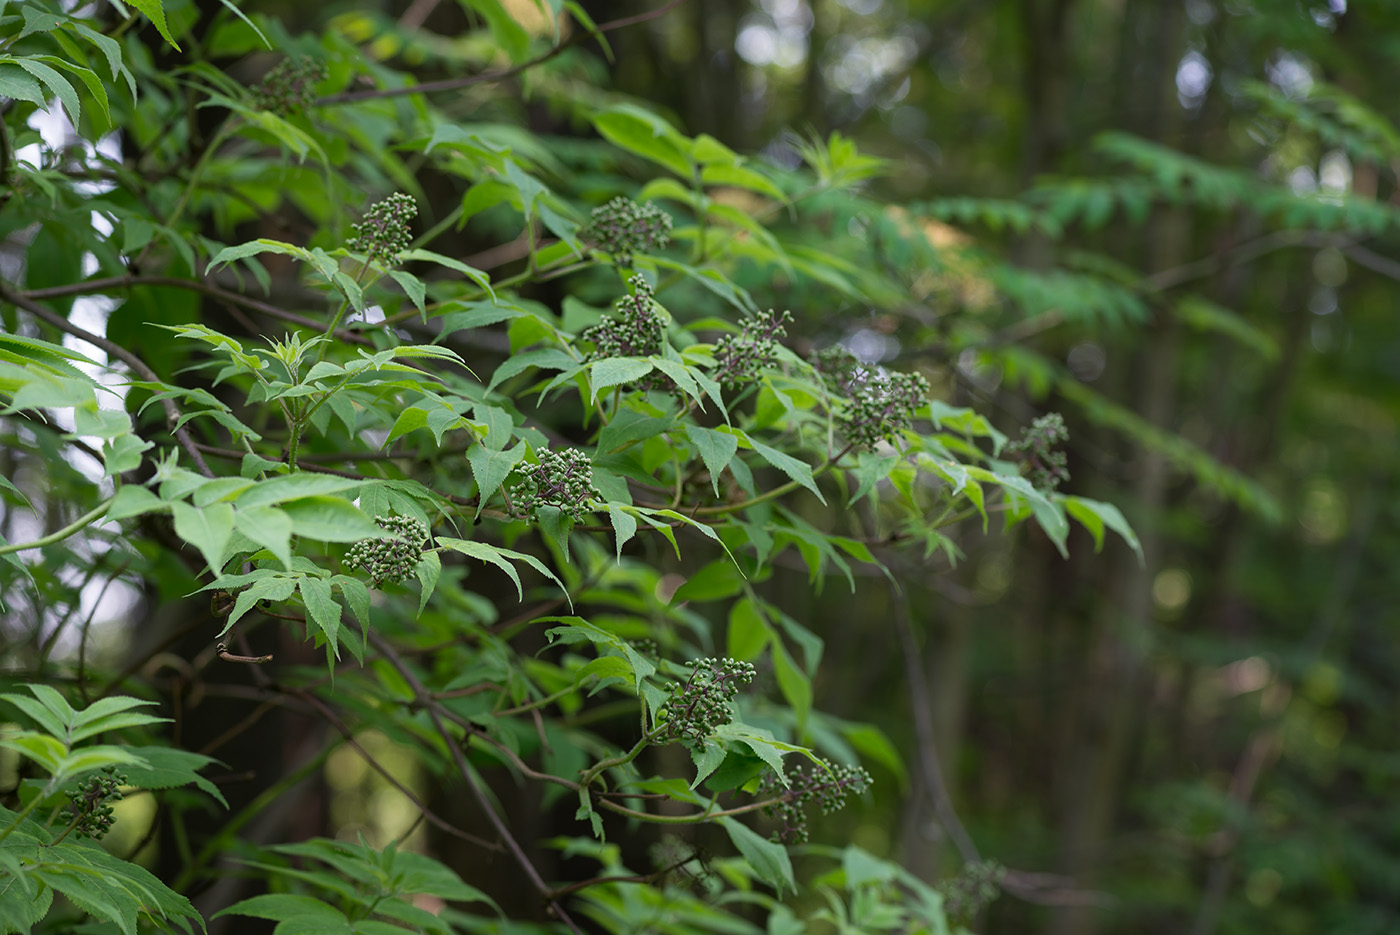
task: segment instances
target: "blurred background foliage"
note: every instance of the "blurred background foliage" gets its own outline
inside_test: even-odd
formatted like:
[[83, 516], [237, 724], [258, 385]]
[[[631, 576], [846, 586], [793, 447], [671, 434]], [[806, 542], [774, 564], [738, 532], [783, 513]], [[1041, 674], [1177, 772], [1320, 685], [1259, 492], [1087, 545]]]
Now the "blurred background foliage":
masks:
[[[1066, 560], [1036, 527], [954, 531], [955, 564], [942, 551], [895, 566], [903, 597], [876, 575], [812, 592], [805, 567], [779, 567], [762, 592], [828, 643], [814, 692], [828, 715], [879, 724], [901, 748], [907, 772], [871, 764], [882, 794], [827, 821], [814, 840], [847, 839], [930, 880], [946, 879], [979, 855], [1010, 867], [1004, 896], [973, 927], [989, 933], [1386, 933], [1400, 930], [1400, 806], [1393, 722], [1400, 671], [1392, 596], [1400, 526], [1397, 178], [1400, 7], [1388, 0], [695, 0], [610, 35], [612, 62], [587, 44], [519, 77], [521, 96], [473, 86], [441, 107], [567, 139], [571, 191], [588, 195], [589, 130], [549, 87], [601, 82], [656, 104], [681, 128], [792, 167], [805, 140], [839, 131], [888, 161], [867, 205], [832, 202], [822, 237], [846, 233], [852, 277], [863, 269], [904, 270], [908, 294], [873, 313], [803, 279], [791, 287], [752, 267], [798, 318], [789, 331], [801, 351], [839, 340], [865, 359], [926, 374], [947, 403], [976, 406], [1012, 437], [1044, 411], [1061, 411], [1070, 429], [1068, 491], [1119, 503], [1141, 537], [1146, 563], [1116, 541], [1101, 552], [1077, 529]], [[450, 42], [469, 25], [458, 3], [287, 5], [251, 0], [241, 7], [278, 16], [291, 37], [331, 19], [371, 55], [410, 63], [426, 79], [492, 60], [490, 46]], [[313, 835], [353, 826], [381, 845], [411, 824], [383, 779], [346, 759], [315, 805], [285, 819]], [[130, 648], [117, 624], [143, 606], [134, 592], [110, 603], [88, 651], [117, 667]], [[429, 793], [434, 783], [389, 736], [363, 740], [401, 781]], [[477, 254], [506, 240], [487, 211], [458, 234], [459, 255]], [[652, 12], [655, 4], [583, 2], [599, 22]], [[511, 810], [543, 839], [552, 815], [524, 797]], [[551, 27], [531, 0], [504, 4], [528, 32]], [[287, 752], [314, 747], [305, 728], [278, 741]], [[171, 4], [171, 17], [210, 15], [213, 4]], [[232, 67], [250, 85], [274, 58]], [[50, 581], [56, 602], [73, 582]], [[81, 618], [99, 599], [67, 609]]]

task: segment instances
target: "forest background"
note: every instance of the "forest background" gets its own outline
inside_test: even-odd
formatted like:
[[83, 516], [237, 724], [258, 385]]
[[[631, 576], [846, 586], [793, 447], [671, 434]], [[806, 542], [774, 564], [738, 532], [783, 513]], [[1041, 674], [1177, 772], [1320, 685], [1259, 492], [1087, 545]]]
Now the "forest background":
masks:
[[[695, 618], [664, 618], [666, 633], [710, 619], [722, 650], [736, 625], [710, 602], [743, 595], [800, 623], [785, 645], [821, 656], [801, 677], [760, 671], [816, 745], [859, 754], [875, 782], [838, 814], [812, 822], [812, 842], [850, 846], [836, 888], [852, 902], [815, 921], [823, 879], [797, 865], [811, 931], [919, 931], [911, 916], [886, 925], [859, 896], [852, 853], [888, 860], [943, 893], [952, 923], [986, 933], [1391, 932], [1400, 928], [1400, 809], [1393, 724], [1400, 667], [1391, 581], [1400, 531], [1400, 336], [1397, 332], [1400, 8], [1383, 0], [905, 0], [560, 4], [557, 20], [527, 2], [304, 5], [240, 3], [276, 52], [220, 3], [132, 4], [164, 17], [123, 28], [121, 57], [142, 79], [139, 94], [191, 128], [183, 150], [136, 165], [131, 140], [160, 156], [160, 115], [147, 112], [114, 150], [85, 96], [77, 156], [49, 158], [59, 108], [30, 101], [6, 59], [7, 165], [15, 166], [1, 211], [6, 332], [64, 342], [62, 319], [94, 327], [65, 288], [111, 272], [84, 267], [101, 250], [62, 225], [87, 214], [104, 181], [148, 192], [154, 218], [184, 232], [192, 257], [126, 203], [114, 207], [122, 253], [175, 278], [208, 268], [219, 244], [304, 238], [330, 222], [276, 187], [314, 184], [318, 157], [342, 173], [343, 229], [389, 192], [410, 189], [421, 206], [415, 236], [446, 219], [430, 249], [505, 280], [537, 249], [511, 229], [530, 184], [513, 177], [500, 214], [428, 156], [463, 139], [395, 136], [387, 127], [417, 107], [482, 127], [560, 193], [524, 223], [543, 238], [584, 237], [587, 210], [615, 194], [652, 195], [685, 226], [681, 195], [646, 183], [658, 159], [580, 115], [625, 99], [786, 187], [804, 163], [854, 200], [770, 213], [761, 181], [717, 172], [734, 197], [712, 222], [755, 248], [674, 301], [715, 302], [729, 283], [792, 312], [785, 343], [799, 356], [840, 343], [872, 367], [925, 374], [938, 401], [977, 412], [1012, 440], [1048, 411], [1068, 425], [1066, 493], [1117, 505], [1136, 532], [1096, 545], [1092, 522], [1068, 531], [1063, 555], [1042, 515], [1005, 530], [976, 518], [937, 533], [877, 523], [841, 557], [807, 539], [744, 580], [726, 574], [719, 546], [689, 533], [678, 556], [633, 543], [668, 602], [684, 579]], [[257, 607], [228, 651], [212, 652], [209, 593], [186, 598], [203, 563], [196, 535], [144, 520], [131, 555], [68, 536], [4, 568], [3, 656], [11, 698], [28, 682], [57, 685], [77, 707], [84, 679], [157, 701], [187, 750], [211, 750], [231, 812], [206, 817], [194, 791], [130, 797], [107, 844], [144, 862], [207, 915], [262, 891], [295, 892], [270, 866], [339, 852], [257, 854], [181, 879], [181, 859], [213, 847], [363, 836], [379, 852], [401, 834], [500, 903], [516, 923], [456, 920], [460, 931], [536, 931], [552, 924], [515, 862], [423, 824], [404, 787], [463, 829], [487, 827], [480, 805], [465, 804], [447, 748], [421, 752], [413, 729], [377, 723], [374, 703], [325, 714], [356, 691], [345, 653], [332, 690], [319, 651]], [[484, 767], [500, 811], [586, 930], [660, 931], [632, 890], [692, 893], [671, 931], [802, 931], [757, 896], [715, 908], [701, 883], [660, 874], [619, 824], [608, 837], [623, 853], [545, 842], [588, 835], [574, 808]], [[65, 467], [62, 434], [19, 400], [4, 414], [5, 542], [22, 543], [62, 530], [100, 501], [80, 466]], [[245, 304], [242, 319], [214, 300], [152, 289], [131, 294], [106, 337], [150, 359], [163, 381], [210, 359], [135, 324], [203, 322], [244, 339], [291, 327]], [[230, 144], [214, 111], [263, 79], [285, 53], [330, 61], [322, 92], [350, 106], [262, 125]], [[510, 583], [435, 611], [510, 625], [517, 613], [570, 614], [538, 574], [518, 610]], [[615, 299], [593, 281], [563, 297], [544, 281], [522, 299], [552, 305], [567, 331], [598, 321]], [[35, 2], [0, 8], [0, 32], [15, 55], [63, 31]], [[481, 378], [525, 347], [513, 325], [453, 345]], [[670, 840], [671, 864], [702, 875], [747, 838]], [[567, 577], [558, 547], [516, 530], [505, 543], [550, 565], [576, 596], [598, 580]], [[411, 76], [444, 89], [389, 99], [397, 110], [358, 109], [354, 96]], [[303, 308], [292, 262], [266, 256], [271, 306]], [[417, 431], [423, 477], [469, 472], [460, 451], [433, 464], [442, 426]], [[116, 116], [136, 106], [96, 41], [86, 48]], [[185, 198], [148, 172], [183, 181], [206, 170], [235, 195]], [[213, 417], [191, 425], [210, 460], [241, 430]], [[12, 749], [0, 777], [14, 813], [32, 776]], [[752, 896], [783, 875], [731, 868], [726, 884]], [[274, 688], [226, 655], [276, 653]], [[627, 872], [647, 880], [567, 890], [566, 884]], [[761, 248], [809, 261], [775, 274]], [[378, 146], [405, 157], [394, 171], [364, 155]], [[411, 618], [419, 608], [415, 584], [391, 606]], [[639, 158], [622, 163], [599, 147], [599, 133]], [[688, 763], [675, 746], [657, 760], [679, 776]], [[436, 599], [473, 593], [445, 574]], [[358, 741], [347, 746], [334, 724], [351, 715]], [[839, 155], [845, 138], [882, 165]], [[208, 282], [234, 291], [231, 266]], [[262, 297], [251, 271], [236, 291]], [[598, 539], [611, 560], [615, 520]], [[396, 778], [364, 768], [363, 749]], [[883, 863], [867, 879], [895, 886]]]

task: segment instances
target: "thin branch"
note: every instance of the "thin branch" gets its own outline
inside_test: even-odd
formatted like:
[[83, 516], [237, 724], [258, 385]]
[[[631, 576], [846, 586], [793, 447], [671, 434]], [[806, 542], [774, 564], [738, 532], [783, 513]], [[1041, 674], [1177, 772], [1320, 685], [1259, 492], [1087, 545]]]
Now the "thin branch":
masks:
[[216, 645], [216, 653], [220, 659], [228, 662], [259, 665], [273, 661], [273, 654], [268, 654], [256, 656], [234, 654], [228, 651], [226, 645], [222, 642]]

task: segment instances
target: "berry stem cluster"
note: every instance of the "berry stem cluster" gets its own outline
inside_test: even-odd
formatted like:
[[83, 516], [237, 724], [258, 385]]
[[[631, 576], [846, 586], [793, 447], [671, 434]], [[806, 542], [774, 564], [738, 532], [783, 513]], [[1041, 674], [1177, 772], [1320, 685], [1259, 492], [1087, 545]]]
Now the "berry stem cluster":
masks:
[[542, 449], [537, 452], [538, 463], [521, 465], [515, 470], [522, 480], [510, 487], [509, 493], [513, 510], [518, 518], [528, 518], [538, 521], [540, 506], [554, 506], [577, 522], [581, 521], [589, 511], [589, 499], [604, 499], [592, 484], [592, 465], [588, 455], [577, 449], [569, 448], [556, 451]]
[[347, 568], [363, 567], [370, 576], [373, 587], [380, 588], [387, 582], [400, 582], [413, 575], [422, 555], [424, 542], [428, 538], [426, 526], [416, 518], [396, 516], [376, 516], [375, 521], [389, 535], [361, 540], [353, 545], [346, 555], [344, 563]]
[[838, 764], [822, 759], [821, 766], [799, 764], [786, 770], [788, 784], [785, 790], [776, 773], [768, 773], [759, 783], [759, 794], [776, 794], [777, 800], [763, 808], [764, 812], [779, 821], [781, 827], [772, 834], [773, 840], [805, 842], [808, 837], [806, 807], [815, 802], [826, 815], [843, 807], [848, 795], [863, 793], [874, 780], [863, 767]]
[[68, 793], [69, 802], [62, 810], [60, 817], [68, 821], [68, 826], [54, 843], [61, 841], [67, 834], [75, 832], [81, 836], [99, 840], [109, 831], [114, 823], [112, 803], [123, 798], [120, 787], [128, 782], [127, 777], [116, 772], [114, 765], [94, 774], [80, 784], [76, 790]]
[[741, 686], [752, 681], [756, 671], [752, 664], [729, 658], [720, 659], [704, 658], [690, 663], [691, 673], [684, 683], [671, 683], [668, 687], [670, 698], [657, 714], [658, 727], [651, 734], [652, 740], [659, 743], [678, 741], [702, 744], [719, 727], [729, 722], [733, 716], [731, 703]]

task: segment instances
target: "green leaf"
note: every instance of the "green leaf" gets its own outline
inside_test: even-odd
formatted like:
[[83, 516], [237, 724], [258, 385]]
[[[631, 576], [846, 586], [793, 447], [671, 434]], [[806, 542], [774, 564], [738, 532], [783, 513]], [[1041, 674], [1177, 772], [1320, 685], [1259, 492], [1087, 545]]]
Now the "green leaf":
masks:
[[[226, 915], [236, 915], [280, 921], [308, 919], [320, 922], [345, 924], [346, 916], [324, 901], [307, 896], [285, 893], [275, 893], [256, 896], [223, 908], [214, 914], [213, 919]], [[329, 925], [327, 931], [340, 931]]]
[[438, 553], [430, 551], [424, 553], [415, 567], [415, 577], [420, 581], [420, 596], [417, 614], [420, 616], [426, 608], [427, 604], [435, 589], [441, 572], [441, 561]]
[[854, 505], [856, 501], [871, 491], [879, 481], [887, 478], [900, 458], [897, 454], [882, 456], [865, 451], [860, 456], [856, 467], [849, 472], [856, 479], [857, 485], [848, 502], [848, 507]]
[[633, 105], [621, 103], [593, 117], [594, 126], [605, 139], [621, 148], [660, 164], [683, 178], [689, 179], [693, 168], [689, 152], [690, 146], [683, 136], [660, 117]]
[[519, 599], [523, 601], [523, 587], [518, 573], [512, 564], [503, 555], [504, 550], [486, 543], [439, 536], [436, 541], [439, 545], [492, 564], [506, 572], [516, 586]]
[[696, 774], [689, 786], [691, 790], [695, 789], [723, 763], [727, 754], [726, 748], [718, 743], [711, 740], [691, 747], [690, 754], [696, 769]]
[[613, 503], [608, 503], [607, 508], [610, 520], [614, 530], [616, 543], [616, 560], [620, 563], [621, 552], [623, 547], [635, 534], [637, 527], [636, 518], [625, 508]]
[[22, 39], [37, 32], [47, 32], [59, 27], [67, 21], [67, 17], [44, 11], [32, 6], [26, 6], [21, 9], [24, 25], [17, 38]]
[[813, 692], [810, 679], [793, 661], [780, 641], [774, 640], [771, 645], [771, 651], [775, 677], [783, 697], [793, 709], [798, 732], [805, 732], [807, 719], [811, 711], [813, 699]]
[[708, 186], [730, 186], [742, 188], [761, 193], [784, 203], [788, 200], [783, 192], [771, 180], [754, 170], [736, 165], [711, 164], [704, 167], [701, 174], [701, 182]]
[[719, 480], [725, 467], [730, 463], [738, 449], [738, 440], [735, 435], [691, 424], [686, 426], [686, 434], [707, 468], [715, 494], [719, 495]]
[[128, 765], [122, 769], [132, 786], [150, 790], [161, 790], [192, 784], [215, 799], [227, 809], [228, 804], [218, 787], [206, 777], [199, 775], [198, 771], [219, 761], [195, 752], [164, 746], [130, 747], [131, 752], [139, 756], [145, 761], [145, 765]]
[[48, 65], [33, 58], [18, 58], [13, 61], [40, 81], [55, 96], [61, 101], [72, 123], [76, 126], [80, 124], [81, 114], [80, 102], [76, 90], [61, 74]]
[[235, 528], [250, 540], [268, 549], [289, 571], [292, 567], [290, 541], [293, 530], [291, 518], [282, 510], [266, 506], [255, 506], [251, 508], [239, 508], [234, 515]]
[[271, 253], [292, 256], [310, 263], [311, 258], [310, 253], [305, 249], [289, 243], [265, 238], [260, 238], [242, 244], [224, 248], [210, 260], [205, 273], [212, 273], [219, 267], [235, 261], [263, 253]]
[[67, 738], [69, 728], [74, 716], [73, 710], [56, 690], [46, 685], [32, 684], [27, 686], [36, 697], [13, 694], [0, 695], [0, 699], [8, 702], [21, 710], [52, 736], [61, 740]]
[[709, 563], [692, 574], [674, 593], [670, 602], [673, 606], [686, 601], [705, 602], [728, 598], [739, 592], [747, 581], [732, 560], [720, 559]]
[[31, 102], [42, 108], [47, 108], [47, 99], [39, 83], [15, 62], [11, 61], [0, 61], [0, 96]]
[[574, 367], [577, 363], [574, 357], [557, 348], [545, 348], [512, 355], [497, 368], [487, 386], [489, 391], [507, 379], [532, 367], [557, 370], [566, 370]]
[[748, 439], [755, 452], [771, 465], [784, 473], [792, 480], [814, 493], [822, 504], [827, 503], [814, 482], [812, 468], [804, 462], [781, 452], [749, 437]]
[[310, 496], [284, 503], [282, 509], [291, 520], [293, 531], [296, 535], [327, 542], [353, 542], [367, 538], [377, 538], [383, 535], [382, 529], [367, 515], [343, 498], [328, 496]]
[[843, 723], [840, 731], [848, 743], [865, 759], [872, 760], [888, 768], [897, 777], [902, 788], [907, 786], [908, 779], [907, 770], [895, 745], [883, 731], [876, 725]]
[[341, 626], [341, 606], [333, 599], [331, 582], [327, 579], [308, 575], [300, 578], [298, 585], [304, 604], [307, 610], [308, 624], [313, 623], [324, 635], [332, 653], [339, 659], [338, 645]]
[[219, 573], [225, 560], [225, 550], [232, 535], [234, 522], [234, 507], [227, 503], [216, 503], [202, 509], [177, 501], [171, 505], [175, 531], [183, 539], [200, 550], [212, 572]]
[[727, 652], [730, 657], [745, 661], [756, 659], [772, 639], [772, 633], [766, 621], [751, 598], [745, 597], [732, 604], [728, 617], [727, 642]]
[[414, 260], [431, 262], [464, 275], [489, 294], [494, 302], [497, 297], [490, 283], [490, 277], [484, 272], [455, 259], [424, 249], [418, 248], [405, 251], [401, 254], [401, 260], [410, 261]]
[[1066, 512], [1086, 527], [1094, 538], [1096, 552], [1102, 549], [1105, 526], [1119, 534], [1137, 555], [1140, 565], [1145, 566], [1145, 557], [1138, 537], [1117, 507], [1108, 503], [1075, 496], [1065, 496], [1062, 500]]
[[124, 696], [113, 696], [98, 700], [84, 709], [75, 712], [70, 721], [71, 725], [67, 738], [70, 745], [106, 731], [163, 722], [167, 719], [131, 710], [137, 707], [156, 704], [155, 702]]
[[426, 288], [422, 280], [415, 276], [402, 270], [395, 269], [389, 271], [389, 275], [403, 289], [405, 294], [421, 312], [425, 312], [425, 306]]
[[54, 737], [33, 732], [22, 732], [0, 737], [0, 747], [13, 750], [33, 760], [61, 782], [64, 761], [68, 750], [61, 741]]
[[613, 386], [634, 382], [654, 370], [654, 364], [649, 360], [637, 358], [605, 358], [590, 365], [591, 400], [595, 400], [599, 391]]
[[477, 511], [478, 516], [491, 496], [496, 492], [515, 467], [525, 458], [527, 451], [527, 443], [523, 439], [512, 448], [504, 451], [492, 450], [479, 443], [468, 449], [466, 456], [478, 488], [478, 498]]
[[747, 860], [759, 878], [773, 887], [781, 898], [785, 889], [797, 890], [788, 852], [783, 845], [765, 839], [734, 818], [724, 817], [720, 821], [740, 854]]
[[151, 20], [163, 38], [179, 52], [180, 46], [175, 42], [168, 29], [164, 12], [162, 0], [128, 0], [129, 3]]

